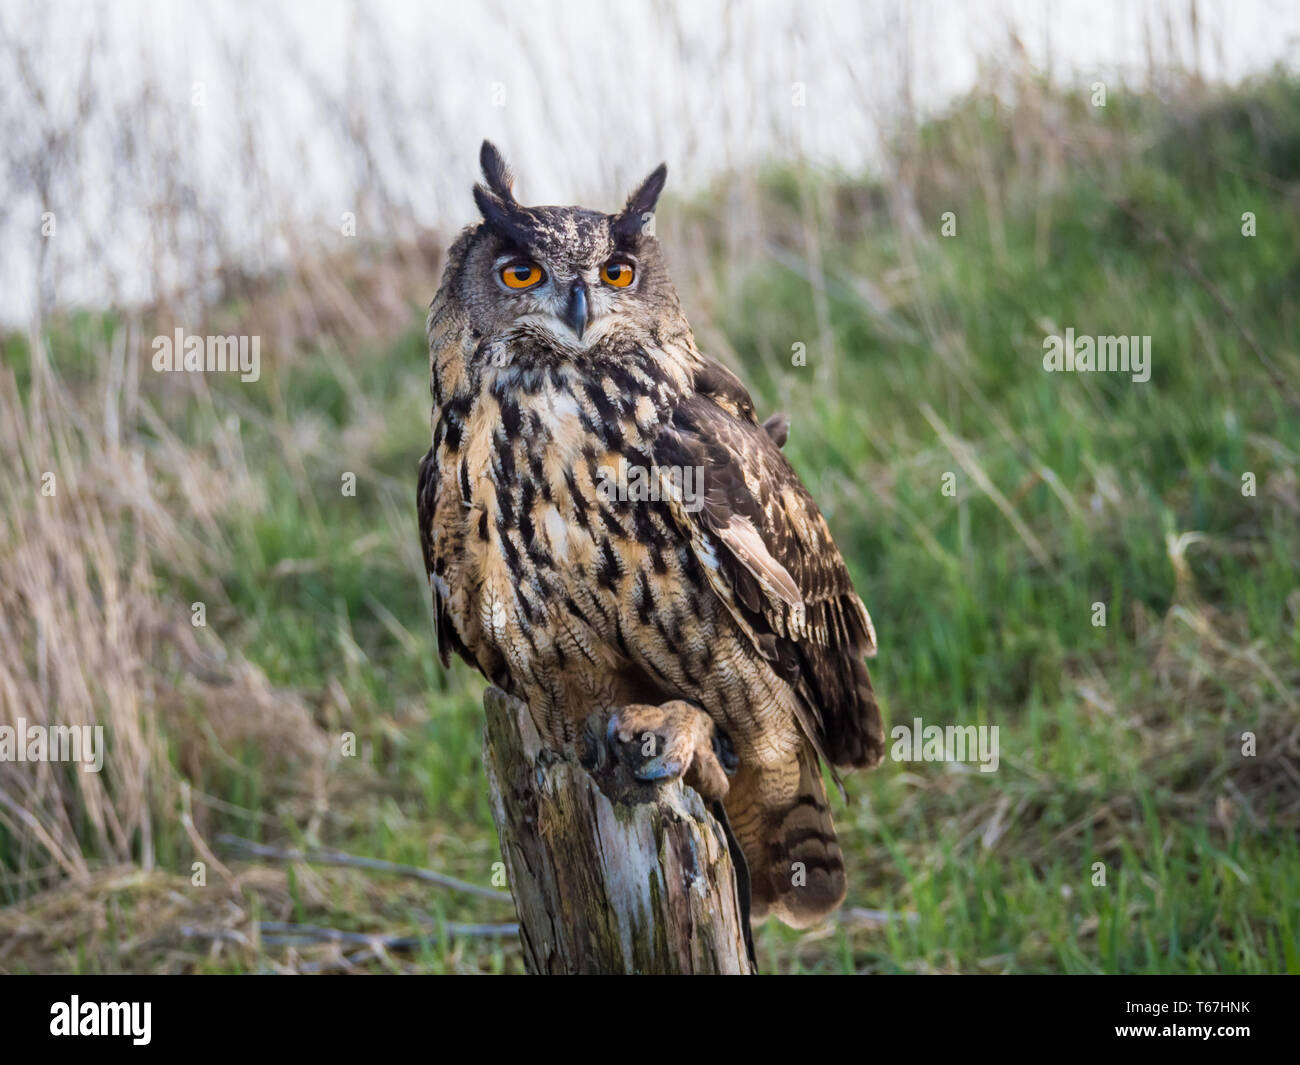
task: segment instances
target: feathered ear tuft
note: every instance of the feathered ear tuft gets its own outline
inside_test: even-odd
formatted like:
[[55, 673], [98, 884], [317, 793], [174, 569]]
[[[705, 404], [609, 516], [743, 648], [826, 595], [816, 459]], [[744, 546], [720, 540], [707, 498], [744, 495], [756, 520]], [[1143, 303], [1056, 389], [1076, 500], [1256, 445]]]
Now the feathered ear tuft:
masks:
[[491, 224], [497, 224], [503, 221], [508, 217], [505, 209], [505, 205], [499, 197], [482, 184], [475, 184], [473, 191], [474, 200], [484, 220]]
[[661, 163], [630, 196], [624, 208], [616, 218], [613, 228], [617, 236], [630, 237], [641, 231], [648, 218], [654, 211], [658, 200], [666, 183], [667, 169], [666, 163]]
[[495, 192], [482, 184], [475, 184], [473, 191], [474, 200], [487, 226], [496, 233], [521, 248], [529, 247], [534, 235], [535, 221], [529, 209], [519, 204], [512, 198], [504, 199]]
[[512, 190], [513, 176], [501, 153], [490, 141], [484, 140], [480, 152], [480, 163], [486, 184], [475, 184], [473, 192], [475, 201], [486, 223], [501, 236], [522, 247], [528, 246], [533, 219], [528, 209], [516, 201]]
[[508, 165], [498, 149], [489, 140], [483, 140], [480, 152], [480, 165], [488, 188], [504, 201], [515, 202], [512, 189], [514, 178]]

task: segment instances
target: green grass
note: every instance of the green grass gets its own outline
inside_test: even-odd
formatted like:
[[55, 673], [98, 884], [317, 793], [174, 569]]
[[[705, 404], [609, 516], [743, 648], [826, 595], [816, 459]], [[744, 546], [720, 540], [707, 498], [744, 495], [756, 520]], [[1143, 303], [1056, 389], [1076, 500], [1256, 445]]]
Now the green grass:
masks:
[[[781, 406], [794, 419], [788, 453], [824, 509], [880, 632], [874, 675], [890, 721], [998, 725], [1000, 770], [898, 762], [848, 780], [850, 803], [835, 810], [850, 868], [849, 906], [890, 911], [887, 922], [852, 921], [807, 937], [769, 923], [756, 940], [764, 970], [809, 972], [1300, 972], [1300, 823], [1295, 726], [1300, 689], [1300, 505], [1297, 501], [1300, 364], [1300, 83], [1278, 76], [1196, 105], [1120, 96], [1104, 111], [1044, 92], [1066, 117], [1059, 142], [986, 99], [973, 98], [923, 129], [915, 155], [917, 232], [905, 238], [894, 223], [889, 189], [802, 169], [767, 173], [757, 184], [772, 254], [732, 262], [710, 224], [721, 197], [668, 208], [703, 226], [708, 257], [677, 272], [702, 344], [724, 337], [764, 412]], [[479, 758], [481, 681], [459, 662], [448, 675], [437, 665], [414, 528], [414, 470], [428, 442], [427, 359], [418, 309], [407, 333], [389, 346], [266, 362], [262, 387], [217, 383], [209, 400], [173, 405], [168, 420], [181, 441], [203, 452], [231, 410], [260, 498], [227, 506], [207, 571], [159, 568], [161, 584], [178, 604], [205, 597], [214, 634], [281, 688], [299, 692], [328, 736], [356, 732], [361, 764], [331, 763], [332, 812], [317, 835], [326, 846], [439, 869], [486, 885], [498, 856]], [[295, 845], [304, 842], [293, 782], [247, 746], [232, 765], [204, 760], [194, 787], [261, 816], [213, 811], [211, 827]], [[1042, 339], [1051, 329], [1152, 336], [1152, 380], [1043, 373]], [[403, 908], [379, 909], [357, 888], [293, 907], [299, 919], [350, 927], [403, 924]], [[518, 952], [486, 945], [430, 946], [415, 959], [429, 969], [517, 970]], [[447, 919], [509, 919], [508, 911], [447, 896], [434, 899]], [[53, 355], [72, 374], [87, 373], [72, 327]], [[188, 869], [189, 841], [171, 832], [160, 865]], [[812, 266], [799, 236], [811, 209], [821, 254]], [[682, 279], [708, 276], [713, 294], [702, 307]], [[957, 237], [938, 235], [942, 212], [957, 213]], [[807, 344], [808, 366], [789, 365], [794, 342]], [[979, 152], [996, 201], [974, 180]], [[355, 499], [339, 490], [344, 471], [358, 475]], [[1257, 236], [1241, 236], [1242, 212], [1256, 214]], [[1016, 131], [1031, 140], [1028, 164], [1015, 153]], [[1253, 759], [1239, 753], [1245, 731], [1258, 737]], [[979, 485], [990, 481], [1023, 528]], [[1106, 627], [1091, 624], [1094, 602], [1106, 604]], [[1241, 494], [1245, 472], [1256, 475], [1256, 495]], [[956, 497], [941, 492], [944, 474], [955, 473]], [[1049, 141], [1062, 163], [1046, 169]], [[886, 308], [862, 297], [868, 282]]]

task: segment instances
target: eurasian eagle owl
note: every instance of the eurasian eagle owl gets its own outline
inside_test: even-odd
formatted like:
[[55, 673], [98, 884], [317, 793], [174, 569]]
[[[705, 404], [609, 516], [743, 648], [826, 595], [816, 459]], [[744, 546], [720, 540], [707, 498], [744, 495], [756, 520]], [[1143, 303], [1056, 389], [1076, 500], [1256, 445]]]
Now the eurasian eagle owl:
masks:
[[644, 780], [684, 775], [707, 798], [721, 798], [749, 868], [754, 918], [770, 913], [796, 927], [808, 926], [841, 904], [847, 883], [817, 758], [840, 768], [874, 767], [884, 752], [881, 721], [864, 658], [875, 653], [875, 632], [821, 513], [782, 452], [783, 425], [757, 421], [749, 394], [734, 374], [699, 352], [648, 222], [666, 179], [660, 165], [615, 215], [576, 207], [524, 206], [513, 196], [511, 175], [497, 149], [485, 141], [480, 158], [485, 181], [473, 190], [482, 219], [455, 240], [428, 318], [433, 440], [419, 473], [418, 511], [442, 661], [454, 650], [494, 683], [527, 702], [543, 737], [556, 745], [576, 740], [592, 711], [610, 710], [609, 741]]

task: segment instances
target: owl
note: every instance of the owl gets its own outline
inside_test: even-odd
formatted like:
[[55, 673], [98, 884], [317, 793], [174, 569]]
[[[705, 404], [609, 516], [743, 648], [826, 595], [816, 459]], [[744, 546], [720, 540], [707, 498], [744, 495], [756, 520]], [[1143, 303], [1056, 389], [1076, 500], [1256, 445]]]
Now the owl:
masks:
[[865, 660], [877, 650], [874, 628], [821, 513], [782, 451], [786, 427], [780, 416], [762, 424], [740, 379], [698, 350], [650, 223], [668, 171], [657, 167], [614, 215], [578, 207], [526, 206], [515, 199], [511, 174], [498, 150], [485, 141], [480, 156], [484, 180], [472, 190], [481, 218], [454, 241], [427, 322], [431, 372], [432, 446], [421, 463], [417, 493], [420, 533], [433, 599], [438, 651], [445, 666], [453, 651], [498, 686], [526, 702], [544, 740], [556, 747], [581, 743], [592, 713], [608, 714], [604, 743], [644, 781], [683, 777], [708, 799], [721, 801], [748, 868], [753, 921], [768, 915], [805, 928], [840, 906], [847, 883], [821, 771], [876, 766], [883, 754], [882, 723]]

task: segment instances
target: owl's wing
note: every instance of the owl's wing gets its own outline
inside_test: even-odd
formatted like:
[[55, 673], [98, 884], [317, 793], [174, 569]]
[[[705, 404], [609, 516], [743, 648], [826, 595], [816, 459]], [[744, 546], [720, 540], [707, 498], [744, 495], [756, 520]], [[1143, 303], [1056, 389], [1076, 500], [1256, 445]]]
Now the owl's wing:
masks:
[[436, 448], [430, 448], [420, 463], [417, 492], [417, 509], [422, 550], [426, 572], [432, 595], [436, 637], [440, 661], [444, 667], [449, 667], [451, 650], [460, 651], [458, 638], [448, 618], [446, 597], [440, 591], [440, 580], [436, 574], [435, 549], [434, 543], [437, 495], [439, 477]]
[[717, 593], [775, 671], [793, 686], [799, 698], [802, 724], [823, 757], [835, 767], [862, 768], [876, 765], [884, 754], [881, 719], [864, 658], [876, 654], [875, 630], [821, 513], [769, 431], [754, 419], [752, 401], [736, 376], [710, 360], [696, 376], [696, 392], [680, 403], [654, 445], [654, 460], [660, 469], [698, 467], [703, 488], [697, 499], [674, 498], [669, 505]]

